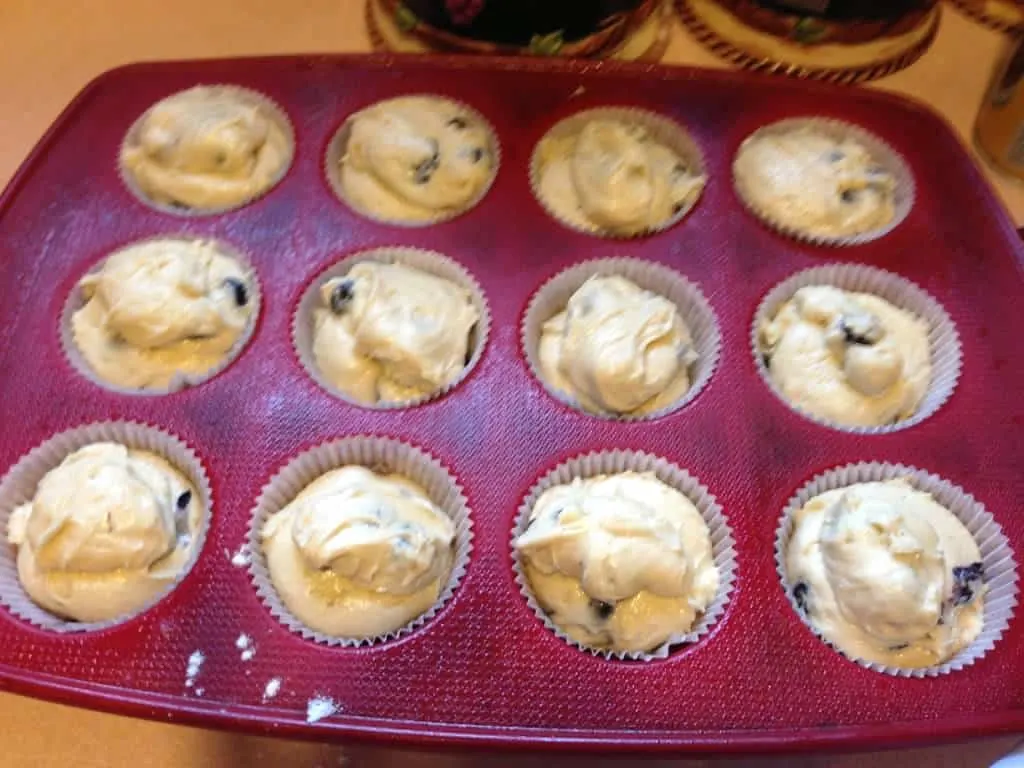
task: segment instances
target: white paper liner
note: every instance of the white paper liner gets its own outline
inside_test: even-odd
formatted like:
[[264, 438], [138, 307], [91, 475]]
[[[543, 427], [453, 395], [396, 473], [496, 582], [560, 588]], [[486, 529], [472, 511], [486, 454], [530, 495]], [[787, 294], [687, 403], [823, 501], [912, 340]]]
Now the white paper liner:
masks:
[[[776, 532], [775, 547], [776, 569], [790, 605], [806, 626], [820, 639], [843, 656], [866, 668], [889, 675], [911, 678], [936, 677], [971, 666], [993, 648], [1005, 631], [1017, 605], [1018, 581], [1014, 554], [1000, 526], [982, 504], [960, 487], [936, 475], [912, 466], [877, 462], [860, 462], [831, 469], [816, 476], [796, 492], [784, 509]], [[788, 581], [786, 565], [786, 550], [795, 527], [792, 515], [813, 498], [825, 492], [859, 483], [891, 480], [904, 477], [915, 489], [930, 494], [939, 504], [948, 509], [964, 524], [980, 548], [984, 570], [984, 581], [988, 589], [985, 596], [982, 631], [973, 642], [948, 661], [925, 668], [901, 668], [874, 663], [849, 655], [825, 638], [804, 615], [793, 599]]]
[[[250, 519], [245, 545], [250, 555], [249, 572], [256, 591], [273, 616], [289, 629], [305, 638], [330, 646], [358, 647], [388, 641], [408, 634], [430, 621], [452, 596], [465, 575], [472, 550], [473, 531], [469, 508], [461, 486], [440, 461], [421, 449], [397, 440], [374, 436], [360, 435], [328, 442], [297, 455], [286, 464], [264, 485]], [[402, 627], [372, 638], [354, 638], [329, 635], [310, 628], [293, 615], [280, 599], [269, 574], [261, 533], [267, 520], [285, 507], [306, 487], [317, 478], [334, 469], [353, 465], [364, 466], [379, 474], [398, 474], [420, 485], [431, 500], [455, 522], [456, 534], [452, 569], [447, 582], [432, 607]]]
[[[335, 397], [362, 408], [386, 410], [414, 407], [440, 398], [459, 386], [475, 368], [482, 356], [488, 342], [491, 324], [490, 310], [482, 288], [469, 271], [449, 257], [433, 251], [398, 246], [377, 248], [358, 252], [342, 259], [317, 276], [305, 289], [292, 320], [291, 334], [294, 348], [301, 364], [318, 385]], [[356, 400], [329, 381], [320, 370], [313, 352], [313, 311], [321, 306], [320, 288], [329, 280], [346, 275], [354, 265], [363, 262], [373, 262], [404, 265], [438, 277], [460, 286], [467, 291], [479, 318], [470, 335], [470, 357], [459, 376], [447, 385], [427, 395], [407, 401], [370, 404]]]
[[73, 315], [86, 304], [80, 288], [81, 277], [70, 292], [62, 308], [59, 328], [61, 347], [67, 361], [77, 372], [98, 386], [120, 394], [138, 396], [157, 396], [169, 394], [201, 384], [212, 379], [224, 371], [242, 354], [255, 332], [262, 305], [261, 285], [252, 262], [243, 251], [220, 239], [174, 234], [167, 234], [142, 239], [121, 246], [105, 256], [88, 270], [87, 274], [94, 274], [101, 270], [110, 256], [123, 250], [148, 243], [167, 240], [178, 240], [186, 243], [205, 242], [214, 244], [220, 252], [238, 262], [243, 268], [247, 281], [249, 304], [251, 311], [247, 322], [238, 338], [217, 365], [200, 374], [180, 373], [174, 377], [166, 387], [134, 388], [121, 386], [102, 378], [92, 367], [80, 351], [75, 339], [72, 322]]
[[127, 132], [119, 149], [117, 161], [118, 173], [128, 190], [144, 205], [159, 212], [189, 218], [216, 215], [239, 209], [266, 195], [279, 184], [287, 174], [294, 162], [296, 141], [293, 126], [285, 110], [273, 100], [258, 91], [230, 84], [202, 84], [168, 95], [163, 101], [195, 88], [215, 90], [226, 96], [234, 96], [244, 102], [263, 108], [268, 116], [285, 134], [290, 150], [286, 161], [266, 187], [233, 204], [206, 208], [193, 208], [162, 203], [151, 199], [138, 184], [133, 175], [123, 164], [124, 150], [130, 145], [134, 144], [143, 123], [155, 104], [146, 110], [132, 125]]
[[[515, 580], [525, 601], [548, 630], [567, 643], [593, 655], [608, 659], [648, 661], [667, 657], [673, 649], [682, 645], [695, 643], [709, 631], [725, 612], [736, 576], [737, 566], [733, 537], [723, 509], [709, 489], [683, 469], [666, 459], [638, 451], [613, 450], [584, 454], [568, 460], [550, 470], [532, 486], [520, 506], [512, 528], [511, 548]], [[523, 559], [515, 546], [516, 539], [525, 531], [532, 511], [539, 497], [551, 487], [568, 484], [574, 479], [630, 472], [653, 472], [657, 479], [686, 496], [696, 507], [707, 525], [712, 545], [712, 555], [719, 574], [719, 585], [716, 595], [688, 633], [672, 636], [663, 644], [648, 652], [615, 651], [588, 646], [569, 637], [552, 621], [534, 597], [523, 568]]]
[[[757, 307], [750, 330], [750, 344], [756, 367], [761, 379], [787, 407], [815, 422], [835, 429], [858, 434], [882, 434], [902, 430], [917, 425], [939, 410], [953, 393], [961, 373], [962, 354], [959, 336], [951, 318], [937, 301], [913, 282], [884, 270], [857, 264], [842, 263], [813, 267], [796, 273], [771, 289]], [[915, 413], [909, 418], [891, 424], [871, 427], [846, 425], [822, 418], [789, 401], [772, 381], [761, 350], [758, 330], [763, 323], [775, 317], [785, 302], [791, 299], [798, 289], [813, 285], [829, 285], [846, 291], [873, 294], [927, 322], [932, 371], [929, 386]]]
[[[147, 611], [176, 588], [190, 571], [202, 552], [212, 513], [213, 494], [205, 468], [196, 453], [178, 437], [155, 427], [131, 421], [110, 421], [93, 423], [61, 432], [46, 440], [23, 456], [10, 468], [0, 482], [0, 533], [3, 537], [3, 544], [0, 548], [0, 602], [18, 617], [42, 629], [63, 633], [96, 631], [124, 623]], [[117, 443], [132, 449], [150, 452], [163, 458], [187, 477], [198, 492], [204, 513], [198, 529], [193, 532], [195, 540], [191, 556], [175, 579], [156, 599], [117, 619], [99, 622], [81, 622], [65, 619], [49, 612], [32, 601], [21, 585], [17, 569], [17, 549], [6, 541], [8, 522], [14, 508], [33, 499], [39, 483], [45, 474], [59, 465], [67, 456], [84, 447], [99, 442]]]
[[[523, 317], [520, 333], [522, 349], [529, 369], [552, 397], [581, 412], [595, 417], [619, 421], [635, 421], [656, 419], [678, 410], [692, 401], [708, 384], [717, 366], [721, 349], [721, 335], [715, 314], [701, 290], [679, 273], [660, 264], [627, 257], [614, 257], [586, 261], [563, 270], [541, 286], [533, 296]], [[587, 411], [572, 395], [560, 391], [546, 381], [540, 366], [539, 346], [544, 323], [565, 309], [571, 296], [590, 278], [596, 275], [605, 276], [615, 275], [628, 279], [643, 289], [667, 298], [678, 308], [681, 317], [690, 331], [698, 358], [690, 367], [691, 385], [681, 398], [663, 408], [645, 414], [622, 414]]]
[[338, 199], [353, 211], [371, 220], [390, 225], [412, 228], [431, 226], [461, 216], [474, 208], [486, 197], [496, 178], [501, 164], [501, 147], [495, 128], [481, 113], [463, 102], [433, 93], [412, 93], [378, 102], [363, 108], [367, 109], [400, 99], [414, 96], [434, 99], [454, 106], [487, 131], [489, 139], [488, 146], [492, 160], [490, 177], [474, 197], [461, 208], [438, 212], [434, 218], [415, 220], [385, 217], [369, 209], [358, 206], [348, 198], [340, 174], [342, 160], [346, 153], [351, 130], [351, 121], [360, 115], [361, 110], [348, 116], [343, 124], [335, 133], [328, 144], [324, 159], [323, 170], [328, 183]]
[[[683, 219], [698, 203], [708, 180], [702, 153], [694, 140], [684, 127], [674, 121], [655, 113], [631, 107], [602, 107], [581, 111], [558, 122], [543, 136], [532, 152], [530, 163], [530, 184], [534, 195], [548, 214], [569, 228], [595, 236], [619, 239], [631, 239], [650, 235], [670, 228]], [[664, 222], [636, 232], [623, 232], [606, 229], [596, 224], [589, 226], [565, 218], [541, 193], [541, 181], [543, 170], [541, 147], [547, 139], [564, 138], [579, 134], [586, 125], [597, 120], [606, 120], [645, 128], [652, 140], [672, 150], [693, 173], [704, 177], [704, 184], [693, 199]]]
[[893, 230], [906, 218], [913, 206], [916, 194], [914, 179], [908, 164], [891, 146], [875, 135], [858, 126], [831, 118], [803, 117], [785, 119], [760, 128], [744, 140], [737, 152], [736, 158], [747, 144], [758, 137], [788, 133], [798, 129], [809, 127], [826, 136], [839, 140], [851, 139], [862, 145], [874, 161], [893, 175], [895, 181], [893, 217], [886, 225], [854, 235], [827, 235], [805, 231], [794, 225], [775, 219], [770, 212], [761, 209], [749, 194], [746, 186], [736, 173], [735, 158], [733, 165], [733, 181], [738, 196], [746, 208], [766, 224], [777, 231], [798, 240], [818, 245], [847, 246], [860, 244], [879, 239]]

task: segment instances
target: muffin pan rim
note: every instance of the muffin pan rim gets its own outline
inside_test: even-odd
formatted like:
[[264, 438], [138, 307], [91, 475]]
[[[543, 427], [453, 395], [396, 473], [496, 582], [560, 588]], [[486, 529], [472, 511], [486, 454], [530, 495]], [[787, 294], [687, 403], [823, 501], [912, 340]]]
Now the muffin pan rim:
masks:
[[[695, 743], [711, 743], [720, 748], [726, 739], [735, 744], [746, 741], [748, 743], [764, 743], [770, 733], [785, 734], [783, 738], [792, 740], [797, 734], [823, 745], [832, 738], [819, 733], [815, 734], [814, 729], [804, 728], [803, 729], [769, 730], [761, 731], [754, 735], [731, 732], [712, 738], [706, 736], [698, 738], [698, 741], [689, 742], [691, 747], [681, 746], [680, 734], [689, 733], [684, 730], [653, 730], [638, 734], [630, 735], [623, 731], [612, 731], [602, 735], [593, 730], [583, 729], [578, 733], [586, 734], [587, 743], [617, 744], [622, 745], [630, 744], [657, 747], [655, 734], [670, 733], [671, 748], [691, 748]], [[462, 740], [481, 737], [485, 731], [477, 730], [470, 724], [456, 726], [439, 726], [436, 732], [443, 733], [447, 739]], [[335, 720], [323, 723], [316, 727], [338, 732], [368, 733], [366, 727], [355, 724], [353, 720], [346, 715]], [[534, 728], [525, 727], [499, 736], [483, 737], [485, 741], [493, 743], [510, 743], [517, 740], [530, 740], [536, 737], [530, 735], [538, 731]], [[512, 69], [524, 71], [542, 71], [542, 66], [536, 63], [512, 64], [501, 62], [494, 68], [507, 70]], [[418, 739], [431, 739], [430, 734], [416, 723], [398, 727], [397, 731], [411, 734], [415, 733]], [[879, 733], [881, 729], [868, 726], [849, 726], [846, 730], [840, 731], [848, 740], [852, 734]], [[472, 66], [467, 62], [457, 62], [450, 65], [452, 69], [480, 69], [480, 62], [474, 62]], [[972, 715], [957, 722], [980, 722], [994, 723], [993, 719], [981, 716]], [[124, 693], [123, 702], [133, 698], [136, 700], [148, 694], [132, 690]], [[900, 724], [902, 734], [917, 733], [919, 739], [922, 731], [916, 730], [912, 724]], [[357, 57], [331, 57], [331, 60], [338, 60], [342, 62], [367, 61]], [[144, 66], [138, 67], [131, 67], [117, 71], [124, 72], [150, 71]], [[953, 733], [960, 725], [943, 722], [947, 733]], [[621, 72], [626, 76], [638, 70], [607, 68], [612, 72]], [[297, 726], [293, 724], [293, 732], [303, 732], [311, 730], [308, 726]], [[898, 102], [896, 98], [872, 96], [888, 103]], [[663, 80], [675, 80], [676, 74], [663, 74]], [[555, 66], [554, 71], [579, 71], [571, 69], [565, 69]], [[563, 732], [555, 731], [563, 741], [567, 738]], [[708, 75], [712, 81], [719, 80], [718, 76]], [[378, 722], [376, 727], [392, 728]], [[379, 60], [371, 59], [368, 64], [372, 65]], [[541, 728], [540, 731], [550, 733], [550, 729]], [[15, 185], [21, 185], [23, 181], [19, 178]], [[313, 59], [314, 66], [321, 60]], [[153, 694], [157, 699], [162, 697], [158, 694]], [[666, 748], [666, 744], [662, 744], [660, 748]], [[435, 63], [427, 66], [439, 66]], [[646, 72], [649, 68], [641, 68]], [[5, 197], [5, 203], [10, 201]]]

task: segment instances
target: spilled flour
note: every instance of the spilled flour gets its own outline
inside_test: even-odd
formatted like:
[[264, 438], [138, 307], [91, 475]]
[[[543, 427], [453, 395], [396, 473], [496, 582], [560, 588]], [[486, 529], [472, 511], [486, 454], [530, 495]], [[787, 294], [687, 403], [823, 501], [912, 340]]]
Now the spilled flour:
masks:
[[[201, 670], [201, 668], [205, 660], [205, 656], [201, 650], [196, 650], [190, 655], [187, 663], [185, 683], [186, 687], [192, 688]], [[196, 694], [202, 696], [202, 689], [197, 689]]]
[[339, 708], [335, 701], [328, 697], [318, 695], [308, 700], [307, 704], [306, 719], [307, 723], [313, 723], [330, 716], [337, 712]]
[[251, 637], [242, 632], [236, 640], [235, 645], [241, 652], [241, 659], [244, 663], [250, 660], [255, 656], [256, 651], [256, 647]]
[[267, 682], [263, 695], [263, 700], [267, 701], [276, 697], [281, 688], [281, 678], [273, 678]]
[[241, 568], [249, 565], [251, 561], [251, 557], [243, 544], [230, 558], [230, 561], [233, 566]]

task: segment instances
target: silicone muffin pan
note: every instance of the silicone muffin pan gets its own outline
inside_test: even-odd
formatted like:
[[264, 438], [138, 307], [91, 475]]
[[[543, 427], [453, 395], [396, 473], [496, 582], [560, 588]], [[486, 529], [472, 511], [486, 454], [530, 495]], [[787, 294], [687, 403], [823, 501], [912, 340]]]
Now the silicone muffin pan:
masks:
[[[140, 64], [104, 74], [74, 100], [27, 160], [0, 202], [0, 473], [56, 432], [96, 421], [134, 419], [187, 441], [209, 473], [214, 499], [211, 526], [198, 562], [181, 584], [156, 606], [124, 624], [94, 632], [60, 634], [35, 627], [0, 609], [0, 688], [126, 714], [295, 736], [389, 740], [421, 745], [664, 751], [725, 751], [873, 747], [1024, 730], [1024, 628], [1018, 615], [989, 652], [969, 668], [933, 678], [905, 679], [860, 668], [819, 641], [791, 610], [774, 568], [773, 544], [780, 513], [796, 490], [826, 469], [857, 461], [905, 463], [934, 473], [974, 494], [1002, 527], [1018, 559], [1024, 551], [1022, 439], [1022, 245], [996, 199], [947, 125], [919, 105], [884, 94], [743, 74], [606, 63], [328, 56]], [[434, 455], [463, 486], [475, 536], [467, 571], [452, 598], [426, 624], [395, 640], [358, 648], [328, 647], [289, 631], [260, 600], [239, 554], [254, 505], [264, 484], [297, 453], [334, 438], [365, 434], [404, 440]], [[661, 455], [696, 477], [720, 502], [735, 538], [737, 577], [723, 615], [697, 643], [650, 662], [610, 660], [586, 654], [555, 637], [529, 609], [514, 580], [509, 540], [518, 505], [539, 477], [574, 455], [615, 448]], [[877, 266], [911, 280], [937, 299], [955, 323], [962, 346], [963, 374], [949, 401], [920, 424], [886, 435], [856, 435], [822, 426], [789, 409], [759, 378], [748, 341], [757, 303], [778, 283], [803, 268], [838, 262]], [[620, 422], [590, 417], [555, 400], [529, 372], [520, 347], [521, 317], [538, 287], [571, 263], [625, 255], [666, 265], [699, 287], [714, 311], [722, 334], [721, 357], [707, 386], [678, 412], [650, 421]], [[334, 262], [360, 250], [393, 245], [439, 250], [465, 267], [481, 285], [492, 312], [490, 337], [478, 365], [452, 393], [413, 409], [369, 410], [335, 399], [309, 378], [292, 347], [290, 322], [306, 286]], [[79, 278], [117, 246], [161, 234], [215, 237], [246, 252], [260, 278], [264, 302], [253, 339], [228, 369], [197, 387], [160, 397], [117, 394], [86, 380], [62, 356], [59, 334], [60, 309]], [[909, 216], [888, 235], [867, 244], [838, 248], [806, 245], [771, 231], [741, 206], [730, 179], [733, 154], [745, 136], [767, 123], [794, 115], [846, 119], [880, 136], [907, 160], [918, 195]], [[535, 144], [555, 122], [579, 110], [607, 106], [636, 107], [675, 119], [689, 131], [703, 154], [709, 182], [698, 204], [680, 223], [652, 236], [618, 242], [573, 231], [549, 216], [530, 191], [528, 165]], [[495, 128], [503, 156], [494, 186], [472, 211], [434, 226], [414, 228], [378, 224], [348, 209], [332, 192], [322, 170], [327, 144], [346, 116], [379, 100], [411, 93], [440, 93], [476, 108]], [[255, 202], [227, 214], [187, 217], [156, 211], [137, 200], [118, 177], [117, 152], [125, 133], [144, 109], [173, 92], [201, 83], [230, 83], [257, 90], [281, 105], [296, 128], [295, 162], [280, 184]]]

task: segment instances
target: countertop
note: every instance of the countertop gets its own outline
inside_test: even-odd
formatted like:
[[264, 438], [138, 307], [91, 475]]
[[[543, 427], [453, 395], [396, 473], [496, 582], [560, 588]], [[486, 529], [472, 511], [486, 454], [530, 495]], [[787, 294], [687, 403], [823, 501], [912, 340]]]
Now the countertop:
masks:
[[[63, 107], [89, 80], [107, 69], [133, 61], [266, 54], [369, 51], [370, 47], [364, 26], [362, 0], [174, 0], [47, 0], [2, 0], [0, 12], [0, 186], [5, 185], [30, 149]], [[474, 762], [471, 757], [445, 758], [440, 756], [285, 742], [126, 719], [0, 694], [0, 721], [4, 722], [0, 766], [89, 767], [130, 765], [134, 768], [275, 766], [280, 768], [347, 765], [462, 766]], [[947, 5], [936, 42], [925, 56], [910, 68], [868, 86], [915, 96], [943, 113], [969, 145], [970, 128], [994, 66], [1007, 41], [1000, 35], [980, 27]], [[859, 756], [730, 761], [727, 765], [859, 768], [893, 768], [906, 765], [981, 768], [1011, 748], [1013, 738], [960, 746]], [[725, 65], [693, 41], [677, 23], [665, 62], [719, 68]], [[1024, 187], [983, 166], [1018, 226], [1024, 223]], [[487, 766], [543, 764], [541, 759], [518, 757], [486, 762]], [[684, 761], [673, 765], [702, 766], [702, 761]]]

